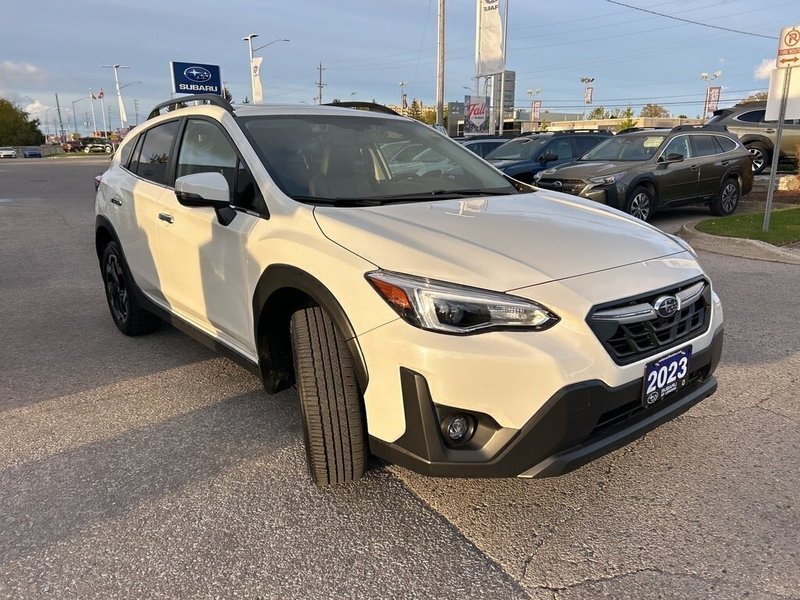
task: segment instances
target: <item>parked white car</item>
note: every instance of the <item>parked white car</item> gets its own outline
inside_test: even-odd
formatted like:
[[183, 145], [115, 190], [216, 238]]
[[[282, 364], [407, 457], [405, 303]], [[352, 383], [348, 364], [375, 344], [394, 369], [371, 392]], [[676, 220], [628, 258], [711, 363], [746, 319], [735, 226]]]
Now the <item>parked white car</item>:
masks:
[[17, 154], [16, 149], [12, 147], [0, 147], [0, 158], [16, 158]]
[[[140, 335], [158, 328], [159, 316], [260, 375], [268, 394], [297, 385], [310, 475], [319, 486], [359, 479], [372, 454], [432, 476], [547, 476], [565, 473], [675, 417], [717, 390], [714, 374], [722, 348], [723, 312], [711, 283], [686, 243], [625, 214], [581, 198], [533, 188], [511, 180], [466, 149], [427, 126], [399, 116], [337, 107], [231, 106], [219, 97], [182, 97], [186, 109], [162, 104], [123, 143], [100, 181], [96, 199], [96, 247], [113, 322], [126, 335]], [[396, 150], [398, 141], [421, 145], [450, 167], [426, 172], [393, 171], [381, 148]]]

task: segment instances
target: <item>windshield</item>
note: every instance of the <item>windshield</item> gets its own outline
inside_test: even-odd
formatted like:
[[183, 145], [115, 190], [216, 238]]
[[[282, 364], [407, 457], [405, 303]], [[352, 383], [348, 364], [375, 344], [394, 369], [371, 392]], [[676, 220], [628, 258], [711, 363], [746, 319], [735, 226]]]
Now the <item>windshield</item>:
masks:
[[536, 151], [542, 147], [548, 140], [548, 137], [541, 136], [539, 137], [531, 137], [517, 138], [506, 143], [487, 154], [486, 160], [528, 160], [532, 158]]
[[462, 146], [421, 123], [370, 114], [360, 114], [355, 111], [352, 116], [316, 114], [242, 117], [241, 121], [258, 154], [274, 181], [285, 194], [299, 201], [322, 204], [352, 205], [362, 203], [379, 204], [392, 201], [406, 201], [517, 193], [509, 181]]
[[650, 159], [666, 138], [666, 134], [648, 134], [646, 135], [624, 135], [612, 137], [601, 143], [581, 157], [579, 161], [595, 161], [599, 160], [614, 161], [645, 161]]

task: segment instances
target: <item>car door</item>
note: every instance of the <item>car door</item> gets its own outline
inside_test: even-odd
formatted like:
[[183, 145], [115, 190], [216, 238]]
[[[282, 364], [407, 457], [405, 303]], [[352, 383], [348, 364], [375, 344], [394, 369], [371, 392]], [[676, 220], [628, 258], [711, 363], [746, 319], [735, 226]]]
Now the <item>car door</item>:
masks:
[[698, 195], [700, 197], [715, 195], [719, 190], [722, 179], [728, 171], [731, 160], [722, 153], [722, 149], [714, 140], [714, 136], [710, 134], [697, 134], [690, 136], [694, 152], [699, 162]]
[[221, 222], [213, 208], [182, 207], [172, 190], [163, 196], [161, 211], [168, 217], [161, 221], [159, 236], [160, 267], [164, 273], [164, 293], [174, 311], [183, 319], [244, 354], [255, 358], [249, 290], [252, 286], [248, 279], [246, 243], [248, 234], [260, 217], [263, 201], [250, 172], [219, 125], [210, 119], [198, 117], [187, 119], [177, 153], [175, 177], [207, 172], [218, 172], [224, 176], [231, 192], [231, 203], [237, 208], [233, 220], [226, 224]]
[[158, 221], [159, 203], [163, 194], [167, 192], [167, 175], [171, 149], [178, 132], [179, 120], [173, 120], [152, 127], [139, 135], [132, 155], [120, 171], [119, 180], [113, 185], [120, 197], [112, 196], [109, 200], [109, 210], [127, 262], [136, 283], [148, 296], [163, 303], [162, 280], [158, 267]]
[[[693, 152], [688, 135], [679, 135], [669, 141], [658, 159], [659, 166], [658, 171], [658, 204], [663, 205], [695, 198], [697, 194], [699, 175], [699, 160], [693, 157]], [[671, 162], [667, 157], [678, 155], [682, 156], [684, 160]]]

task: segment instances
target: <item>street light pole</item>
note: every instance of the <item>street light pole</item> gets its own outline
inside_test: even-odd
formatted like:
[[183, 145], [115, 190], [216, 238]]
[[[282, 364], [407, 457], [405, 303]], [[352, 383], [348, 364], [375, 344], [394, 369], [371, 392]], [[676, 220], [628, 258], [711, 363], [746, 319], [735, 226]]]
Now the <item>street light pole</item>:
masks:
[[256, 48], [253, 48], [253, 39], [259, 36], [260, 34], [252, 33], [242, 38], [242, 41], [246, 41], [248, 43], [249, 57], [249, 63], [251, 86], [251, 102], [255, 102], [256, 90], [256, 73], [253, 67], [254, 53], [275, 43], [280, 42], [289, 42], [289, 39], [277, 39]]
[[80, 137], [80, 133], [78, 130], [77, 119], [75, 107], [75, 104], [79, 102], [87, 99], [87, 97], [83, 97], [76, 100], [72, 101], [71, 100], [72, 107], [73, 119], [75, 126], [75, 131]]
[[531, 129], [533, 129], [534, 113], [534, 108], [537, 94], [541, 94], [542, 88], [536, 88], [534, 89], [528, 89], [527, 93], [531, 98], [531, 106], [530, 117]]
[[113, 68], [114, 70], [115, 82], [117, 95], [119, 108], [119, 112], [121, 129], [125, 129], [127, 121], [127, 116], [125, 112], [118, 75], [118, 69], [129, 69], [130, 67], [125, 65], [115, 64], [113, 65], [100, 65], [104, 68]]
[[400, 104], [401, 114], [405, 115], [405, 97], [404, 88], [408, 83], [405, 81], [401, 81], [397, 84], [400, 86]]
[[717, 79], [722, 76], [722, 71], [718, 70], [711, 74], [705, 73], [701, 73], [700, 78], [707, 82], [707, 87], [705, 100], [704, 107], [703, 120], [705, 120], [707, 116], [709, 111], [709, 107], [710, 93], [711, 82]]

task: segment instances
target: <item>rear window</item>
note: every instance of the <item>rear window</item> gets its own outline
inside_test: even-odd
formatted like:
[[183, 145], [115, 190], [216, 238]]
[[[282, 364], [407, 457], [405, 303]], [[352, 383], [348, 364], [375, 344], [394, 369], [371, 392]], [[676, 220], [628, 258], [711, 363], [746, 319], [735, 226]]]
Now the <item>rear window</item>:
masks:
[[720, 136], [714, 136], [716, 141], [720, 146], [723, 152], [727, 152], [731, 151], [735, 149], [737, 145], [734, 141], [726, 137]]
[[765, 110], [756, 110], [745, 112], [736, 117], [737, 120], [745, 122], [764, 122], [765, 118]]

